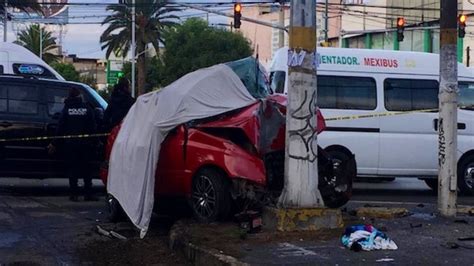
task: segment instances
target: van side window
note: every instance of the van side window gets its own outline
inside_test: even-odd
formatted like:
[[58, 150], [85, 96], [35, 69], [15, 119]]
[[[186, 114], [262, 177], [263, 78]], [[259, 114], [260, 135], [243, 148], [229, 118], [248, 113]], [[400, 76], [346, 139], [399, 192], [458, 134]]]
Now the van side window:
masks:
[[0, 86], [0, 112], [7, 112], [7, 88], [4, 86]]
[[38, 106], [39, 96], [38, 89], [33, 86], [28, 86], [12, 84], [8, 84], [2, 87], [6, 89], [7, 93], [7, 112], [11, 113], [22, 114], [38, 114]]
[[386, 79], [384, 82], [384, 98], [385, 106], [388, 111], [407, 111], [427, 109], [434, 109], [438, 108], [438, 99], [439, 85], [437, 81], [433, 80], [398, 79]]
[[324, 76], [318, 76], [318, 104], [319, 108], [336, 109], [374, 110], [377, 106], [377, 92], [376, 83], [373, 78], [363, 77]]

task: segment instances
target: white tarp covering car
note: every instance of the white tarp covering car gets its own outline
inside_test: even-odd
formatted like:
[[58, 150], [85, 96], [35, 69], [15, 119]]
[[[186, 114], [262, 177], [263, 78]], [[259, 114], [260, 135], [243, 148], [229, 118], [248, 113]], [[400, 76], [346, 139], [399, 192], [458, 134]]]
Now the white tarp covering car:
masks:
[[[210, 117], [250, 105], [259, 97], [258, 83], [266, 81], [255, 79], [258, 75], [248, 74], [256, 71], [255, 59], [249, 58], [238, 61], [218, 65], [190, 73], [160, 91], [148, 93], [140, 97], [125, 118], [112, 150], [107, 184], [108, 192], [117, 199], [127, 215], [137, 228], [141, 230], [140, 236], [144, 237], [148, 229], [154, 202], [155, 174], [160, 152], [160, 145], [172, 129], [181, 124], [197, 119]], [[254, 70], [246, 71], [253, 66], [248, 62], [253, 62]]]

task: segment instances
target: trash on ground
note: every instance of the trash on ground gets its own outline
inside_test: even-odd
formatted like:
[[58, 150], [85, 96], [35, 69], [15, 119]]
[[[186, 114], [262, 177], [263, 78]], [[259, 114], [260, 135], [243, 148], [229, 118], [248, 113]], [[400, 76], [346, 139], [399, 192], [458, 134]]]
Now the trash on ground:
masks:
[[421, 222], [420, 224], [414, 224], [410, 223], [410, 227], [413, 228], [421, 228], [422, 226]]
[[237, 220], [239, 224], [240, 228], [245, 230], [249, 233], [255, 233], [261, 231], [262, 225], [262, 218], [260, 213], [256, 211], [245, 211], [234, 215]]
[[394, 241], [389, 238], [383, 233], [371, 225], [356, 225], [347, 227], [344, 234], [341, 238], [342, 244], [346, 247], [352, 250], [357, 251], [363, 250], [367, 251], [376, 250], [397, 250], [398, 248]]
[[433, 214], [435, 213], [413, 213], [410, 217], [417, 218], [425, 220], [431, 220], [437, 217]]
[[114, 231], [110, 231], [110, 235], [114, 236], [114, 237], [122, 240], [126, 240], [128, 239], [124, 236]]
[[110, 232], [109, 232], [98, 225], [96, 227], [99, 234], [109, 237], [110, 237]]
[[379, 259], [375, 261], [377, 262], [391, 262], [396, 261], [392, 258], [382, 258], [384, 259]]

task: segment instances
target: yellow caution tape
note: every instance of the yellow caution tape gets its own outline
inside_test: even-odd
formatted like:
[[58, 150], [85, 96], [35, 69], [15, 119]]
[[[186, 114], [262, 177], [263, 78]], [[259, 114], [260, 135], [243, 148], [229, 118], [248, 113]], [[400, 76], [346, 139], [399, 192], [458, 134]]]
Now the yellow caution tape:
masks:
[[[426, 109], [407, 111], [393, 112], [371, 113], [372, 114], [354, 115], [324, 118], [326, 122], [331, 121], [356, 120], [357, 119], [371, 118], [382, 117], [395, 116], [408, 114], [419, 113], [433, 112], [437, 112], [440, 110], [438, 108], [434, 109]], [[31, 137], [20, 138], [6, 139], [0, 139], [0, 143], [3, 142], [34, 141], [48, 140], [61, 139], [68, 139], [83, 138], [87, 138], [104, 137], [110, 135], [110, 133], [100, 133], [98, 134], [84, 134], [80, 135], [58, 136]]]
[[409, 114], [417, 113], [430, 112], [436, 112], [440, 109], [424, 109], [422, 110], [405, 111], [395, 112], [391, 112], [375, 113], [359, 115], [354, 115], [335, 117], [331, 117], [325, 118], [325, 121], [336, 121], [349, 120], [353, 120], [367, 118], [386, 117], [391, 116], [395, 116]]
[[0, 142], [10, 142], [31, 141], [39, 141], [46, 140], [67, 139], [76, 139], [87, 138], [104, 137], [109, 135], [109, 133], [101, 133], [97, 134], [85, 134], [77, 135], [57, 136], [53, 136], [33, 137], [18, 138], [4, 139], [0, 139]]

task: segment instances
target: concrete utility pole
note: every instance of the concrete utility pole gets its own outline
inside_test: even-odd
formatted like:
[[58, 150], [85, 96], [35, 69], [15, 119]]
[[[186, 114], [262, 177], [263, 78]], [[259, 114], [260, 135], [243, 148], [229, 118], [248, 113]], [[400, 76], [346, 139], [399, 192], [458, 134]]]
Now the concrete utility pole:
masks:
[[[285, 28], [285, 14], [284, 5], [284, 1], [280, 1], [280, 5], [279, 20], [279, 25], [281, 28]], [[280, 48], [284, 46], [285, 36], [285, 31], [280, 29], [279, 32], [279, 46]]]
[[4, 29], [4, 42], [7, 42], [7, 31], [8, 13], [7, 9], [8, 5], [8, 0], [5, 0], [4, 5], [4, 25], [3, 23]]
[[316, 91], [317, 84], [315, 63], [316, 45], [316, 1], [292, 0], [291, 5], [290, 19], [289, 77], [288, 104], [286, 118], [286, 136], [287, 144], [285, 156], [285, 186], [279, 200], [279, 208], [317, 208], [325, 206], [318, 188], [318, 181], [316, 115], [317, 100]]
[[132, 66], [131, 75], [132, 90], [131, 92], [133, 97], [135, 98], [136, 94], [135, 70], [136, 68], [136, 0], [132, 0], [132, 8], [131, 12], [132, 18], [131, 32], [132, 36], [131, 35], [132, 40], [131, 49], [132, 49], [131, 54], [131, 62]]
[[438, 193], [438, 208], [442, 216], [455, 216], [457, 211], [457, 155], [457, 103], [458, 87], [457, 83], [458, 77], [457, 68], [457, 1], [447, 0], [441, 0], [441, 6], [440, 29], [440, 81], [439, 104], [440, 106], [438, 126], [439, 130], [439, 147], [438, 158], [439, 162]]

